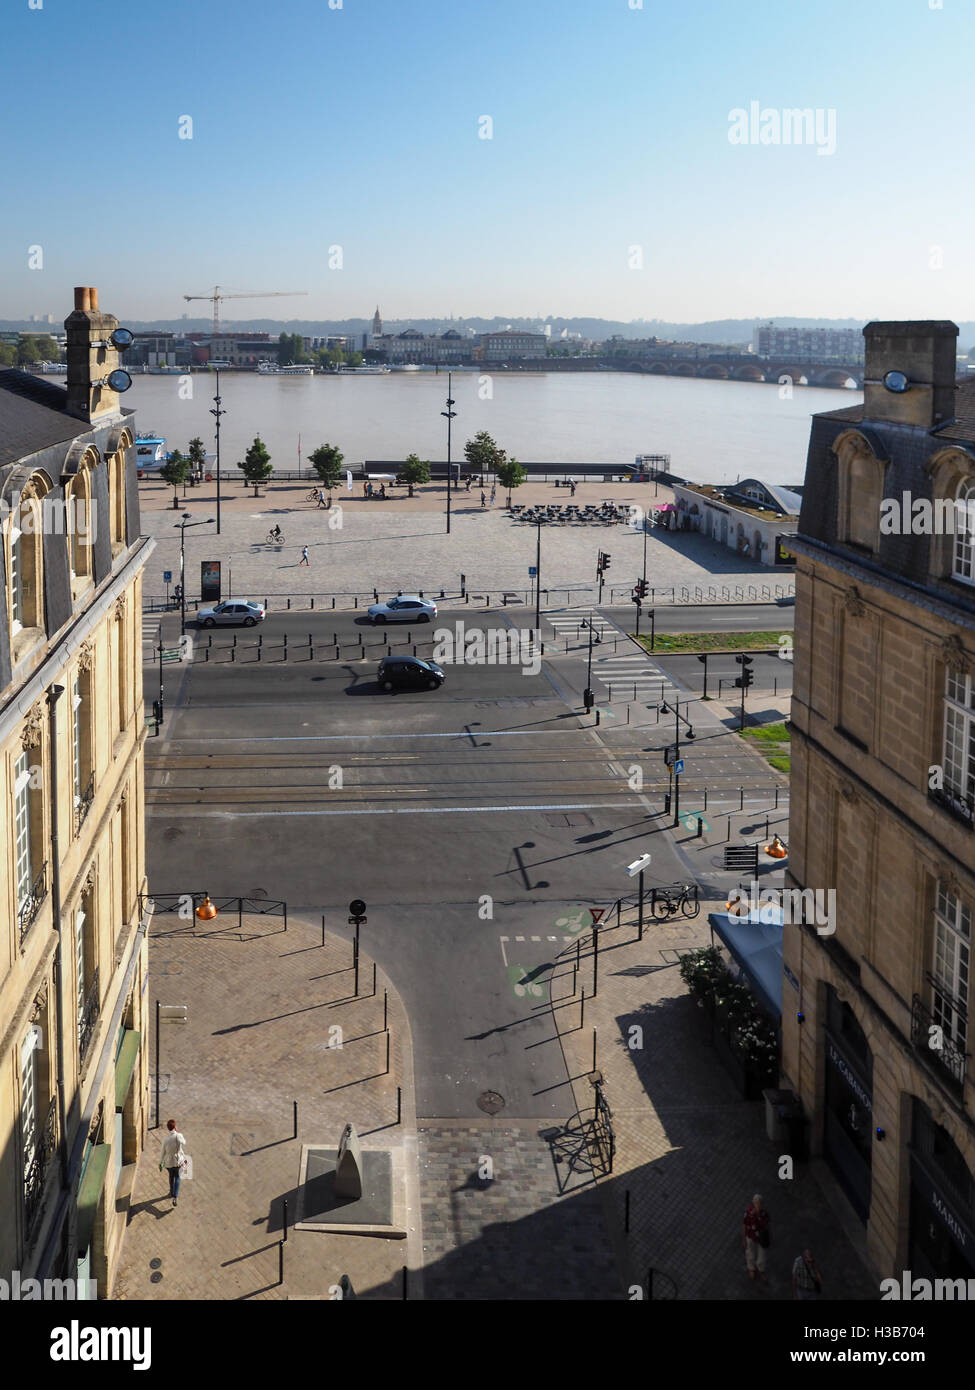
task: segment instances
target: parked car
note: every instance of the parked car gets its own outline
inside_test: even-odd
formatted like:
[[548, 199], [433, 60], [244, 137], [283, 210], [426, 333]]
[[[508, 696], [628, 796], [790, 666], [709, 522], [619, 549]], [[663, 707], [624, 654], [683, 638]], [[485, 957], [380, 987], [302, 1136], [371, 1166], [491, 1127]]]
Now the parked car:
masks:
[[368, 616], [375, 625], [389, 622], [405, 622], [426, 623], [437, 617], [437, 608], [435, 603], [415, 596], [401, 596], [390, 599], [388, 602], [371, 605], [368, 610]]
[[198, 610], [197, 621], [201, 627], [211, 628], [217, 625], [230, 625], [241, 624], [249, 628], [265, 618], [265, 610], [263, 606], [254, 602], [239, 599], [224, 601], [212, 607], [205, 607]]
[[435, 663], [410, 656], [387, 656], [380, 662], [377, 673], [378, 684], [385, 690], [390, 691], [399, 688], [420, 688], [437, 689], [444, 683], [445, 674], [442, 668]]

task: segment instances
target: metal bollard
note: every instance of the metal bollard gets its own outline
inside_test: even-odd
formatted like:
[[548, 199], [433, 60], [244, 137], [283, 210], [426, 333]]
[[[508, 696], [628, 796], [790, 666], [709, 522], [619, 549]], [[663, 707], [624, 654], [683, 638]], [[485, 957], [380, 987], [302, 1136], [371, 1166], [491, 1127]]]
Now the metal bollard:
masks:
[[703, 834], [703, 822], [701, 817], [697, 817], [697, 825], [696, 838], [702, 838]]
[[287, 661], [288, 657], [288, 642], [287, 633], [285, 633], [283, 637], [283, 660]]

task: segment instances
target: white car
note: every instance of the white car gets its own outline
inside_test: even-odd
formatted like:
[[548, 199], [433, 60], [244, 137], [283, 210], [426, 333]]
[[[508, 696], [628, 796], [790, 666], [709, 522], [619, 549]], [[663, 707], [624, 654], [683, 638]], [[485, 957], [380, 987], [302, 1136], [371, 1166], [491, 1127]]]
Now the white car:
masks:
[[265, 611], [262, 605], [250, 601], [240, 600], [228, 600], [211, 607], [205, 607], [198, 610], [197, 621], [200, 627], [211, 628], [217, 625], [228, 625], [241, 624], [249, 628], [265, 618]]
[[437, 608], [435, 603], [415, 596], [397, 596], [387, 602], [371, 605], [368, 610], [368, 616], [374, 624], [382, 624], [388, 622], [403, 622], [426, 623], [437, 617]]

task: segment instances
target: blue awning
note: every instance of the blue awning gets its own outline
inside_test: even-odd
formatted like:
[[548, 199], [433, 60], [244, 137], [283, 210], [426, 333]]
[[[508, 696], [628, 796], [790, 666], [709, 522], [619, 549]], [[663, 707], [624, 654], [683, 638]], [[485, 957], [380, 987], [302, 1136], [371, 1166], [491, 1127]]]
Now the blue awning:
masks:
[[780, 1020], [782, 1009], [782, 983], [783, 963], [781, 910], [764, 907], [761, 912], [753, 911], [747, 915], [737, 916], [726, 913], [711, 913], [708, 920], [713, 932], [720, 938], [742, 970], [760, 1002], [776, 1021]]

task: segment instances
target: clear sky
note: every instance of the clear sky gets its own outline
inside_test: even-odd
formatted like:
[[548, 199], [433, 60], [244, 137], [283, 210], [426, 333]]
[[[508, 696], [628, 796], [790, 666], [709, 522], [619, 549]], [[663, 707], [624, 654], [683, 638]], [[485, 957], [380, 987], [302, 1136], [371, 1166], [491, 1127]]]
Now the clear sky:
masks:
[[[185, 292], [305, 290], [305, 299], [230, 301], [223, 316], [317, 319], [369, 315], [378, 301], [388, 319], [443, 315], [586, 315], [687, 321], [753, 315], [975, 318], [971, 249], [975, 188], [967, 162], [975, 8], [970, 0], [749, 0], [470, 0], [340, 0], [231, 0], [5, 0], [0, 15], [0, 74], [5, 128], [0, 147], [0, 317], [68, 313], [73, 284], [97, 284], [104, 306], [124, 319], [206, 315], [207, 304], [183, 302]], [[819, 143], [730, 143], [731, 111], [811, 108], [822, 113]], [[44, 267], [28, 269], [29, 248], [40, 246]], [[180, 117], [192, 117], [192, 139], [180, 139]], [[341, 267], [329, 268], [329, 247], [341, 247]]]

